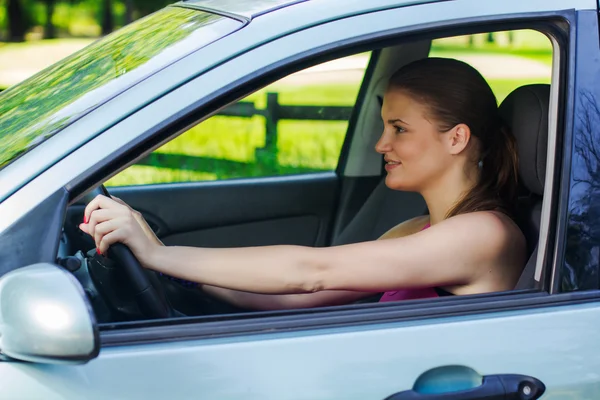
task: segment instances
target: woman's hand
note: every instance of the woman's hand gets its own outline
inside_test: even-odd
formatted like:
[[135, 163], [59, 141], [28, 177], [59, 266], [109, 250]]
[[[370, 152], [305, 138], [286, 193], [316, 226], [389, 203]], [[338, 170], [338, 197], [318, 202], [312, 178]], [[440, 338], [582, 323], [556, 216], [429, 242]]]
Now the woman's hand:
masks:
[[115, 200], [102, 195], [99, 195], [86, 206], [84, 214], [84, 222], [79, 225], [80, 229], [91, 236], [95, 240], [98, 253], [105, 254], [111, 244], [118, 242], [127, 245], [142, 265], [146, 264], [153, 250], [160, 245], [148, 236], [136, 217], [136, 212], [124, 203]]
[[132, 208], [126, 203], [121, 199], [114, 196], [110, 197], [118, 203], [123, 205], [132, 211], [135, 218], [142, 228], [147, 237], [155, 243], [161, 246], [164, 245], [156, 235], [143, 216], [140, 212]]

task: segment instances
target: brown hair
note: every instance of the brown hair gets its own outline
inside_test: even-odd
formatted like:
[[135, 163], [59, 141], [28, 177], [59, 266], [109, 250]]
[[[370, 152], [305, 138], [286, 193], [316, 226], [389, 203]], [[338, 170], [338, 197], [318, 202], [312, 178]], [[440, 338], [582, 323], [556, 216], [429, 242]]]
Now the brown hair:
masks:
[[468, 64], [454, 59], [438, 58], [424, 58], [406, 65], [392, 75], [389, 82], [389, 87], [404, 90], [412, 97], [427, 106], [440, 132], [446, 132], [462, 122], [470, 128], [471, 136], [477, 138], [478, 159], [474, 160], [480, 167], [480, 175], [477, 184], [448, 211], [446, 218], [469, 212], [488, 210], [502, 211], [512, 217], [515, 211], [517, 191], [518, 169], [518, 161], [515, 138], [500, 117], [496, 97], [488, 84], [479, 72]]

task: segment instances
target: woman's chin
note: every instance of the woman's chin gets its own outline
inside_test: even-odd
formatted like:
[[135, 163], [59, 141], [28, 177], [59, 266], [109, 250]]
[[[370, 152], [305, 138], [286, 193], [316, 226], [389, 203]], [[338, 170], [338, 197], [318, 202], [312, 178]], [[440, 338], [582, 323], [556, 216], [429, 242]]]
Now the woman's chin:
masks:
[[417, 191], [414, 185], [412, 185], [404, 180], [392, 174], [388, 174], [385, 180], [385, 184], [389, 189], [401, 191]]

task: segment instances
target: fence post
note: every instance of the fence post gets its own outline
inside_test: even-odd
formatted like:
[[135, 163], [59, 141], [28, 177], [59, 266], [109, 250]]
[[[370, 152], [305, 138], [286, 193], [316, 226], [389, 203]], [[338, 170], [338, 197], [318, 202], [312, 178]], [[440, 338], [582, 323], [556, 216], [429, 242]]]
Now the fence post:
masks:
[[256, 149], [256, 156], [257, 160], [262, 160], [269, 162], [268, 158], [272, 158], [271, 162], [275, 165], [277, 160], [277, 150], [278, 132], [279, 112], [278, 93], [267, 93], [267, 104], [264, 112], [265, 120], [265, 146], [261, 148]]

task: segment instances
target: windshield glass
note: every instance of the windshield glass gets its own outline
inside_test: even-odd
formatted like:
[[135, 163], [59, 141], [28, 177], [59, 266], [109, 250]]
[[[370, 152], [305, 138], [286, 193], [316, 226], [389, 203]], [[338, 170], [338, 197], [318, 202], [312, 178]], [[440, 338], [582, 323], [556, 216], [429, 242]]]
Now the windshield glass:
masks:
[[169, 7], [133, 23], [93, 43], [80, 51], [23, 82], [8, 89], [0, 94], [0, 170], [18, 157], [53, 135], [92, 109], [168, 65], [203, 46], [240, 28], [243, 24], [239, 21], [210, 13], [178, 7]]

